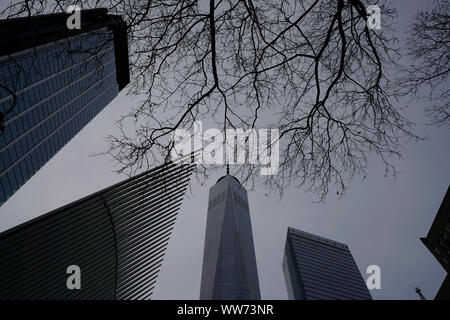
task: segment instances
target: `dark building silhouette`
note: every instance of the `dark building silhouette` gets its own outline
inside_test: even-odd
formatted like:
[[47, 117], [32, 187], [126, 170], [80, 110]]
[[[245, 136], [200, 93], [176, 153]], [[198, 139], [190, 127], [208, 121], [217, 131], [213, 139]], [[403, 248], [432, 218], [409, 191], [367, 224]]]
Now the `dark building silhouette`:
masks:
[[[151, 296], [171, 233], [194, 165], [178, 165], [169, 163], [107, 188], [0, 234], [0, 299], [146, 299]], [[69, 290], [66, 284], [69, 275], [66, 273], [68, 266], [77, 265], [81, 270], [81, 289]]]
[[292, 228], [288, 228], [283, 264], [283, 268], [289, 299], [298, 300], [371, 300], [372, 298], [347, 245]]
[[446, 193], [429, 231], [426, 237], [420, 239], [438, 261], [448, 274], [435, 297], [436, 300], [450, 300], [450, 275], [449, 277], [450, 245], [450, 188], [449, 186]]
[[0, 187], [0, 206], [11, 196], [114, 98], [129, 82], [129, 71], [126, 26], [119, 16], [108, 15], [106, 9], [82, 10], [81, 17], [81, 29], [69, 30], [66, 25], [68, 14], [63, 13], [5, 20], [0, 20]]
[[218, 180], [216, 184], [210, 189], [203, 261], [201, 284], [200, 299], [205, 300], [221, 300], [225, 299], [234, 300], [248, 299], [255, 300], [260, 300], [260, 293], [252, 231], [247, 194], [245, 189], [236, 178], [230, 175], [226, 175]]

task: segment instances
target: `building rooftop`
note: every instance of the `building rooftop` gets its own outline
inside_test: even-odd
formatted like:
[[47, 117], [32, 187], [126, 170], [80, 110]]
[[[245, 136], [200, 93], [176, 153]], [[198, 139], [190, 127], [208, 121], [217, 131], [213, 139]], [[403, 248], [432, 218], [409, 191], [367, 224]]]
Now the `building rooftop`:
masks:
[[235, 177], [231, 175], [225, 175], [221, 177], [217, 180], [216, 184], [222, 180], [223, 179], [227, 177], [231, 177], [232, 178], [241, 185], [240, 181]]
[[119, 15], [109, 15], [106, 8], [93, 9], [81, 10], [81, 29], [68, 29], [66, 23], [68, 18], [71, 14], [65, 12], [7, 19], [0, 20], [0, 57], [11, 54], [59, 40], [65, 39], [94, 30], [105, 27], [113, 31], [114, 37], [114, 51], [116, 59], [116, 69], [117, 81], [120, 90], [126, 86], [130, 81], [129, 72], [129, 63], [127, 33], [127, 25]]
[[329, 245], [335, 247], [344, 249], [348, 249], [348, 246], [345, 244], [329, 239], [319, 236], [303, 231], [290, 227], [288, 229], [288, 235], [292, 235], [309, 239], [318, 242]]

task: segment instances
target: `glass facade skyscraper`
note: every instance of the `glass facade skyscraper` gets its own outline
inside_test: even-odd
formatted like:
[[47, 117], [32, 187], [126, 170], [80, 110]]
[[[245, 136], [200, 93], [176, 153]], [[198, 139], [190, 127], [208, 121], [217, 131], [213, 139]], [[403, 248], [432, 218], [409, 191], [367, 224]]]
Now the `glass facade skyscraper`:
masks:
[[285, 255], [283, 261], [283, 268], [289, 299], [296, 300], [371, 300], [372, 298], [347, 245], [292, 228], [288, 228], [285, 249]]
[[66, 26], [67, 14], [56, 14], [0, 21], [1, 38], [0, 49], [0, 84], [9, 90], [0, 90], [0, 110], [3, 114], [3, 129], [0, 133], [0, 206], [15, 192], [57, 152], [109, 103], [129, 81], [126, 27], [120, 17], [108, 15], [104, 9], [82, 11], [81, 29], [68, 30]]
[[240, 300], [245, 299], [260, 300], [260, 292], [249, 209], [247, 192], [235, 177], [227, 175], [217, 181], [215, 185], [210, 189], [206, 230], [201, 283], [200, 300]]

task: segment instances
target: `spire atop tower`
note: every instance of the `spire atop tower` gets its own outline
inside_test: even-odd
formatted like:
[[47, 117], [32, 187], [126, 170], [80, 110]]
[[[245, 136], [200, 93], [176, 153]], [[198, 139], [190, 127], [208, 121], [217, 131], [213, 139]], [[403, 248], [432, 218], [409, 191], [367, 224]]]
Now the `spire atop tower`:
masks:
[[426, 300], [426, 299], [422, 293], [422, 292], [420, 288], [416, 287], [415, 290], [416, 292], [419, 296], [421, 300]]

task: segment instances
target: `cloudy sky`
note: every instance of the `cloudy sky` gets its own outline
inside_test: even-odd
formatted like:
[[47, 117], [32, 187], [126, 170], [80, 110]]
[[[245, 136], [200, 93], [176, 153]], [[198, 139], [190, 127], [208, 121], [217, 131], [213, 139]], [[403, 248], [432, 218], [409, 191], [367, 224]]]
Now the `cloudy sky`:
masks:
[[[287, 226], [293, 227], [348, 244], [364, 279], [368, 278], [365, 269], [370, 265], [378, 265], [381, 269], [381, 289], [370, 291], [374, 299], [418, 299], [413, 287], [420, 286], [426, 298], [433, 298], [445, 276], [445, 272], [418, 238], [426, 235], [448, 187], [450, 179], [449, 148], [450, 131], [447, 127], [435, 128], [425, 125], [427, 119], [422, 116], [424, 102], [409, 105], [408, 117], [417, 123], [417, 133], [428, 138], [423, 143], [410, 142], [404, 146], [403, 159], [395, 162], [396, 167], [400, 172], [396, 179], [384, 176], [384, 168], [375, 159], [369, 163], [367, 179], [354, 179], [343, 199], [329, 197], [325, 203], [312, 203], [317, 197], [297, 188], [289, 188], [281, 200], [273, 195], [267, 197], [263, 188], [257, 188], [248, 193], [262, 299], [287, 299], [287, 294], [281, 265]], [[114, 163], [106, 156], [94, 157], [90, 155], [106, 149], [104, 135], [116, 132], [113, 122], [128, 110], [136, 103], [122, 92], [116, 99], [95, 118], [9, 200], [0, 209], [0, 232], [127, 178], [112, 171]], [[222, 173], [218, 173], [202, 186], [193, 179], [192, 192], [184, 200], [168, 249], [153, 299], [198, 299], [199, 295], [204, 236], [207, 210], [207, 195], [210, 188]], [[397, 0], [392, 2], [398, 9], [398, 29], [402, 31], [416, 11], [432, 3], [428, 1]], [[399, 31], [399, 38], [404, 41], [403, 33]]]

